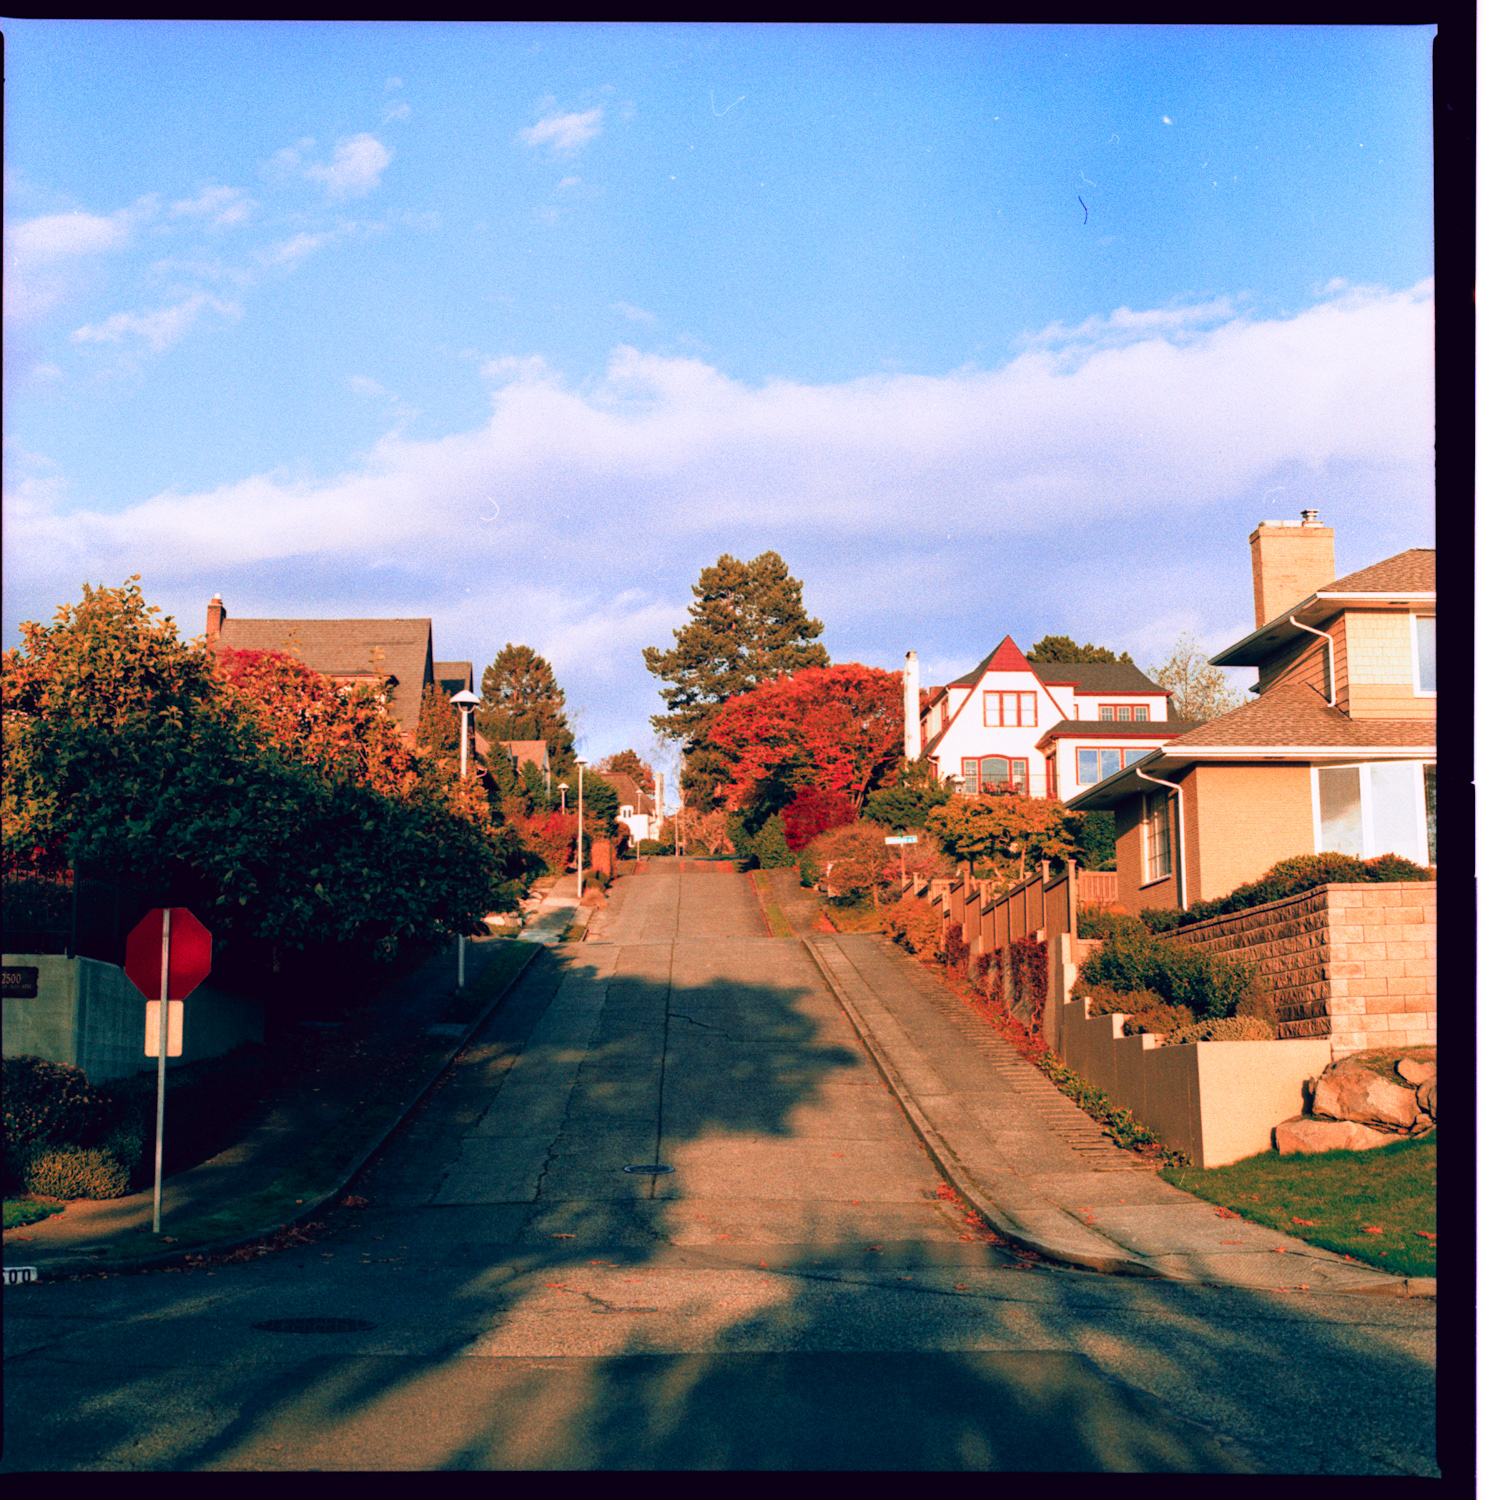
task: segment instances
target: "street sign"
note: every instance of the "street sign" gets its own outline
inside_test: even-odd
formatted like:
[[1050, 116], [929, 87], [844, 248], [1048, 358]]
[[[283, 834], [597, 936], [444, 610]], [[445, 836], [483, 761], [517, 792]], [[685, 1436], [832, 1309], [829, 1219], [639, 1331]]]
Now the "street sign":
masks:
[[[180, 1001], [170, 1001], [167, 1034], [167, 1056], [178, 1057], [183, 1053], [184, 1003]], [[145, 1050], [145, 1057], [159, 1057], [160, 1001], [146, 1002]]]
[[[185, 1009], [180, 1004], [211, 971], [211, 933], [185, 908], [158, 908], [148, 913], [127, 936], [125, 974], [147, 998], [146, 1055], [158, 1057], [153, 1233], [161, 1233], [161, 1209], [166, 1069], [166, 1057], [181, 1055], [181, 1025]], [[167, 1005], [166, 1047], [160, 1045], [160, 1010]], [[152, 1050], [150, 1010], [155, 1012]]]
[[[211, 933], [185, 908], [172, 908], [169, 953], [169, 1000], [184, 1000], [211, 972]], [[164, 910], [158, 908], [149, 912], [127, 936], [125, 973], [148, 1000], [161, 1000], [162, 961]]]
[[898, 845], [913, 844], [918, 843], [918, 836], [892, 836], [884, 838], [885, 843]]

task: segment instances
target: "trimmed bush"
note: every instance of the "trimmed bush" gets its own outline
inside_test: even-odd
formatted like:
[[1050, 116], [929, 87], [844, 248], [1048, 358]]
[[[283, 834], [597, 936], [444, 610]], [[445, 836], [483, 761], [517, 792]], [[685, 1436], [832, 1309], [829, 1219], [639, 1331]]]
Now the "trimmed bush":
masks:
[[1274, 865], [1260, 880], [1239, 886], [1226, 896], [1193, 904], [1186, 910], [1145, 908], [1140, 917], [1152, 932], [1168, 931], [1215, 917], [1250, 909], [1327, 884], [1422, 882], [1435, 880], [1435, 872], [1391, 853], [1365, 861], [1343, 854], [1328, 852], [1289, 858]]
[[1089, 1013], [1093, 1015], [1122, 1014], [1126, 1017], [1123, 1029], [1125, 1035], [1136, 1035], [1146, 1033], [1167, 1034], [1181, 1028], [1195, 1025], [1195, 1013], [1186, 1007], [1168, 1004], [1156, 991], [1150, 990], [1123, 993], [1105, 985], [1098, 985], [1085, 992], [1090, 1000]]
[[931, 904], [907, 892], [889, 912], [885, 922], [885, 933], [894, 941], [920, 959], [929, 960], [941, 951], [941, 918]]
[[637, 854], [642, 857], [667, 855], [672, 853], [674, 846], [655, 839], [641, 839], [637, 845]]
[[91, 1086], [81, 1069], [38, 1057], [23, 1056], [4, 1059], [0, 1082], [0, 1128], [6, 1149], [23, 1155], [36, 1146], [68, 1142], [83, 1145], [95, 1145], [117, 1119], [105, 1094]]
[[1089, 955], [1081, 964], [1077, 993], [1089, 993], [1094, 986], [1107, 986], [1123, 995], [1146, 990], [1155, 991], [1166, 1005], [1187, 1007], [1199, 1019], [1215, 1019], [1240, 1014], [1271, 1016], [1272, 1000], [1251, 966], [1157, 938], [1137, 919], [1119, 917], [1101, 949]]
[[87, 1199], [104, 1200], [126, 1196], [130, 1188], [130, 1170], [106, 1149], [63, 1144], [39, 1146], [31, 1152], [25, 1163], [24, 1184], [27, 1191], [37, 1196], [68, 1200]]
[[762, 826], [754, 839], [753, 851], [761, 869], [788, 868], [796, 863], [796, 856], [788, 843], [782, 815], [778, 813], [771, 816]]
[[1197, 1021], [1167, 1032], [1164, 1045], [1179, 1045], [1192, 1042], [1272, 1040], [1276, 1038], [1276, 1027], [1260, 1016], [1238, 1016]]
[[1110, 936], [1124, 916], [1120, 908], [1104, 904], [1080, 906], [1077, 913], [1077, 937], [1081, 939], [1105, 939]]

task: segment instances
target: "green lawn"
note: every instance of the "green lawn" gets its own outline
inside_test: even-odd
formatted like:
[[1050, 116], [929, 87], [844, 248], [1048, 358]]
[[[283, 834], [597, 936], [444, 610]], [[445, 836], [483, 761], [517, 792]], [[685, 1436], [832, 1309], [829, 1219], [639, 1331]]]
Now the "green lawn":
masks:
[[1368, 1150], [1282, 1156], [1268, 1152], [1225, 1167], [1206, 1170], [1192, 1167], [1166, 1169], [1159, 1175], [1181, 1189], [1229, 1209], [1247, 1219], [1382, 1270], [1410, 1277], [1436, 1276], [1436, 1134]]
[[3, 1228], [7, 1230], [28, 1225], [60, 1212], [66, 1207], [66, 1203], [56, 1200], [28, 1198], [6, 1198], [3, 1204]]

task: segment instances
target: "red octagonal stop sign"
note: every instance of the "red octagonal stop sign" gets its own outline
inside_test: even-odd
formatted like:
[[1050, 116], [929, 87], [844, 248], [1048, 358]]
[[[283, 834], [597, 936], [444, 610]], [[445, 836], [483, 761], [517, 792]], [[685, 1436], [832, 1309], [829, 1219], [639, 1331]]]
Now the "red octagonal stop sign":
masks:
[[[168, 1000], [181, 1000], [188, 996], [211, 972], [211, 933], [185, 908], [171, 908]], [[162, 931], [165, 909], [154, 909], [148, 913], [127, 937], [125, 973], [147, 999], [159, 1001], [161, 996]]]

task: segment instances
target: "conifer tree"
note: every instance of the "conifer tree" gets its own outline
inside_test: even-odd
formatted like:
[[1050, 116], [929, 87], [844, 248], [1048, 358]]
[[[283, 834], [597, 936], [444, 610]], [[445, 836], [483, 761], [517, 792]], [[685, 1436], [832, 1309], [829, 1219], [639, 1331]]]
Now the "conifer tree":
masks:
[[685, 742], [684, 795], [696, 806], [706, 806], [715, 788], [729, 773], [720, 755], [706, 744], [706, 731], [720, 705], [766, 681], [810, 667], [827, 667], [828, 654], [818, 641], [823, 623], [808, 616], [802, 602], [802, 586], [776, 552], [766, 552], [747, 563], [725, 554], [715, 566], [703, 569], [689, 610], [690, 622], [674, 633], [673, 649], [646, 648], [643, 653], [646, 668], [666, 684], [660, 692], [668, 711], [650, 720], [658, 734]]
[[488, 741], [543, 740], [548, 746], [554, 780], [570, 776], [574, 766], [574, 735], [564, 712], [565, 696], [549, 663], [527, 646], [508, 643], [482, 674], [480, 707], [475, 711], [476, 726]]
[[1078, 646], [1071, 637], [1047, 635], [1034, 645], [1027, 655], [1027, 661], [1036, 662], [1084, 664], [1134, 664], [1129, 653], [1116, 654], [1108, 648], [1088, 643]]

